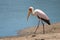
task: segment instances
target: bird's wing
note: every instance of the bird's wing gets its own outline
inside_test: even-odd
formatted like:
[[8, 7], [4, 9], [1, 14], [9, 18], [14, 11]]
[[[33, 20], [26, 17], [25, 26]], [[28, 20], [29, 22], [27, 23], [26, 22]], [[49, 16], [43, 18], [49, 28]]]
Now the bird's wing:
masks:
[[50, 19], [48, 17], [42, 10], [36, 9], [34, 12], [35, 15], [40, 17], [41, 18], [48, 20]]
[[50, 21], [48, 17], [43, 11], [39, 10], [35, 10], [35, 14], [37, 17], [45, 22], [50, 25]]

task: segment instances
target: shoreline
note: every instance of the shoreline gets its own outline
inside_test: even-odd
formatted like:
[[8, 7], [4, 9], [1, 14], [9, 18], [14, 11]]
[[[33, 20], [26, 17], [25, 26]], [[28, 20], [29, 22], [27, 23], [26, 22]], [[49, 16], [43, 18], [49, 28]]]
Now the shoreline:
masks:
[[[7, 39], [11, 40], [14, 39], [12, 40], [18, 39], [19, 40], [23, 40], [27, 38], [25, 37], [28, 37], [32, 35], [33, 35], [33, 33], [36, 27], [29, 27], [22, 30], [17, 31], [19, 32], [18, 35], [14, 36], [12, 36], [0, 37], [0, 40], [9, 40]], [[50, 36], [51, 35], [55, 36], [52, 34], [58, 35], [59, 36], [59, 39], [60, 37], [59, 35], [60, 35], [60, 30], [59, 32], [60, 28], [60, 21], [59, 23], [55, 23], [49, 26], [50, 25], [45, 25], [45, 29], [46, 33], [47, 34], [43, 34], [49, 36], [48, 35]], [[39, 29], [38, 29], [36, 34], [34, 34], [40, 37], [43, 35], [42, 32], [42, 25], [40, 25]], [[39, 36], [40, 34], [41, 36]], [[44, 35], [43, 37], [45, 37]], [[53, 28], [53, 26], [54, 26], [54, 27]], [[54, 29], [54, 30], [53, 31], [53, 29]], [[32, 34], [29, 34], [30, 33]], [[23, 34], [24, 34], [24, 35], [23, 36]], [[58, 38], [58, 37], [57, 37], [57, 38]]]

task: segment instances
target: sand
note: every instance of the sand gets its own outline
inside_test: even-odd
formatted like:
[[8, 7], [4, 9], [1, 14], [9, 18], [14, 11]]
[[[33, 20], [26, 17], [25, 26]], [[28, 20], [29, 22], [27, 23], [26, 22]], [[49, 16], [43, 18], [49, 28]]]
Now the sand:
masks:
[[[41, 24], [37, 31], [35, 35], [34, 32], [35, 31], [36, 27], [32, 27], [21, 30], [18, 31], [18, 34], [20, 34], [16, 36], [4, 37], [0, 37], [0, 40], [60, 40], [60, 23], [55, 23], [53, 24], [49, 26], [50, 25], [45, 25], [45, 34], [43, 34], [42, 30], [42, 26]], [[32, 35], [33, 35], [33, 36], [32, 37]]]

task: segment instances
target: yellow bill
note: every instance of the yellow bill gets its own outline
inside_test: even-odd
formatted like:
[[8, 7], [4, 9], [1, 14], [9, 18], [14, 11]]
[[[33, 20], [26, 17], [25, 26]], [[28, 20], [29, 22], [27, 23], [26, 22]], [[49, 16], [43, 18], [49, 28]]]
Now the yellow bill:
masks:
[[28, 10], [27, 20], [28, 22], [29, 17], [31, 12], [29, 11]]

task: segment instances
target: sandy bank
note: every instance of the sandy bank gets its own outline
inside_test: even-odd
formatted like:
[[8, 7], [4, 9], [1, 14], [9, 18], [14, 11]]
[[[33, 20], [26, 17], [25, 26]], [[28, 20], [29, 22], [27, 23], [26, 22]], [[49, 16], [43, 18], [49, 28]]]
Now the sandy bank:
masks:
[[39, 40], [43, 39], [48, 40], [60, 40], [60, 23], [55, 23], [53, 24], [49, 26], [50, 25], [45, 25], [45, 34], [42, 34], [42, 26], [39, 27], [35, 35], [37, 36], [33, 37], [31, 36], [35, 34], [32, 33], [34, 32], [36, 27], [27, 28], [23, 30], [19, 31], [18, 32], [19, 36], [15, 36], [11, 37], [13, 36], [9, 37], [6, 37], [0, 38], [0, 40]]

